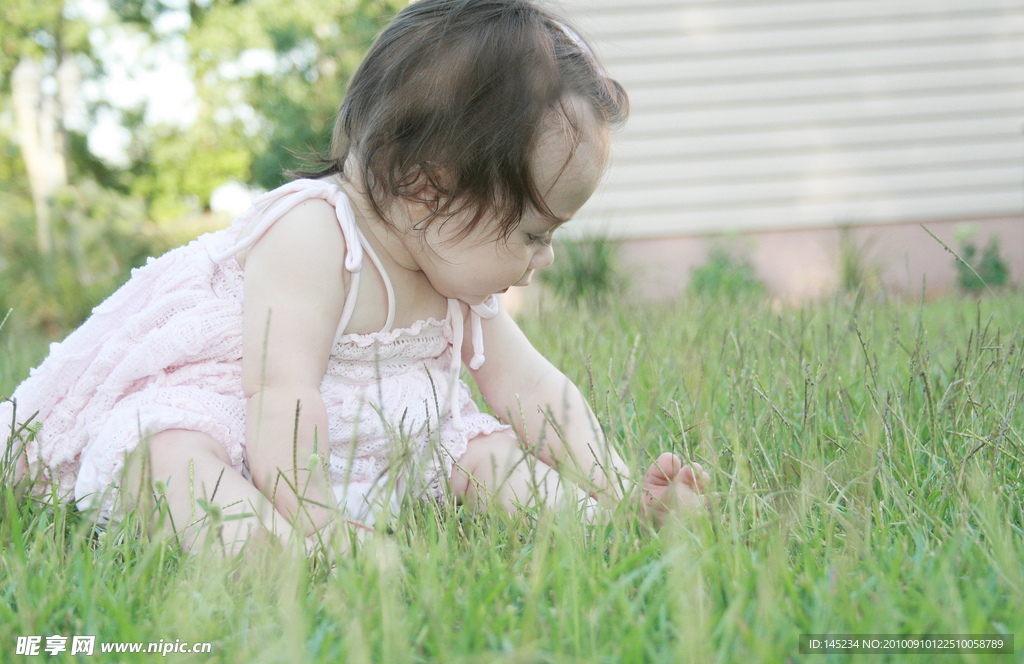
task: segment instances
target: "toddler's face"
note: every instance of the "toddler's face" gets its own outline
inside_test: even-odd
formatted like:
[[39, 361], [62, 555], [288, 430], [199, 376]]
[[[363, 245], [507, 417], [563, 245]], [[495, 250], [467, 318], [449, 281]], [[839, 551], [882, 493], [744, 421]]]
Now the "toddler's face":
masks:
[[494, 238], [493, 225], [484, 220], [465, 238], [457, 239], [460, 219], [454, 217], [446, 223], [431, 224], [424, 232], [423, 242], [431, 249], [420, 257], [420, 266], [439, 294], [473, 304], [483, 302], [492, 294], [506, 291], [513, 286], [527, 286], [534, 272], [553, 263], [552, 236], [557, 228], [574, 216], [595, 190], [604, 172], [607, 161], [607, 131], [588, 121], [580, 125], [583, 139], [569, 158], [571, 147], [569, 135], [553, 127], [543, 133], [533, 157], [533, 171], [546, 204], [558, 220], [553, 220], [532, 209], [526, 210], [519, 224], [506, 239]]

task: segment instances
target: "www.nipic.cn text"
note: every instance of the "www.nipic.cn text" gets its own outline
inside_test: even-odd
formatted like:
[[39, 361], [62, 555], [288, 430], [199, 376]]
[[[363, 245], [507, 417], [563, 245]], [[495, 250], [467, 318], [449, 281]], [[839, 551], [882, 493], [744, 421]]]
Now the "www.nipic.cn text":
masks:
[[60, 635], [46, 636], [17, 636], [15, 654], [24, 656], [55, 655], [62, 653], [73, 655], [87, 655], [115, 653], [158, 654], [162, 655], [175, 654], [210, 653], [213, 645], [208, 642], [183, 642], [179, 639], [170, 642], [162, 639], [157, 642], [98, 642], [95, 635], [79, 635], [68, 637]]

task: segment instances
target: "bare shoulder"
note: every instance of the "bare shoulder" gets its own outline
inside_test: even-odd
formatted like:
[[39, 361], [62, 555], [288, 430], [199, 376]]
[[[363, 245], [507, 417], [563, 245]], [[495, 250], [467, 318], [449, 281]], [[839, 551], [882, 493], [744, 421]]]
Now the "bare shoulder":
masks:
[[332, 206], [320, 200], [309, 200], [298, 205], [278, 219], [249, 250], [244, 267], [243, 345], [242, 378], [246, 394], [251, 394], [268, 385], [319, 385], [324, 374], [345, 300], [347, 274], [344, 268], [345, 241]]
[[[328, 260], [332, 257], [343, 260], [346, 244], [333, 206], [323, 199], [309, 199], [295, 206], [269, 227], [251, 248], [239, 252], [237, 259], [241, 267], [245, 269], [250, 255], [258, 253], [266, 257], [275, 256], [284, 260], [292, 258], [303, 259], [303, 257], [314, 259], [319, 255]], [[263, 219], [258, 214], [240, 234], [239, 239], [243, 239], [255, 230]]]

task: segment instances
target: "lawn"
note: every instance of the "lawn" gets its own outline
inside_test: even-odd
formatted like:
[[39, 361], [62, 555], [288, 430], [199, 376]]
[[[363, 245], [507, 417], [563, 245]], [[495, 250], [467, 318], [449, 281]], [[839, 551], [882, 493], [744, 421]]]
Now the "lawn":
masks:
[[[182, 555], [169, 543], [138, 536], [132, 519], [107, 533], [96, 533], [87, 518], [67, 508], [47, 509], [4, 478], [0, 501], [0, 662], [45, 659], [15, 655], [19, 636], [58, 636], [95, 635], [95, 661], [150, 661], [161, 656], [100, 654], [100, 643], [210, 644], [209, 654], [169, 653], [167, 661], [258, 662], [846, 662], [848, 654], [800, 654], [800, 634], [915, 635], [1018, 635], [1014, 654], [864, 654], [854, 661], [1024, 661], [1024, 366], [1024, 297], [1015, 293], [980, 300], [847, 297], [792, 308], [757, 299], [735, 301], [687, 299], [670, 306], [548, 308], [521, 323], [531, 340], [583, 388], [603, 424], [636, 469], [667, 448], [710, 469], [715, 498], [706, 514], [646, 534], [629, 508], [617, 510], [606, 527], [584, 527], [572, 513], [472, 516], [451, 505], [408, 504], [392, 525], [331, 565], [264, 550], [237, 561]], [[46, 348], [12, 333], [11, 325], [0, 331], [0, 395], [8, 393]]]

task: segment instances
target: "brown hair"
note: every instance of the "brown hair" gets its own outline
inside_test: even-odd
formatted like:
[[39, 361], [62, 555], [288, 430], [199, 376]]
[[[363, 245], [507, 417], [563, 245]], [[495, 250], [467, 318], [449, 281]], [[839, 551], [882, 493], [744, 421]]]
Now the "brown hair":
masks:
[[330, 152], [317, 162], [321, 170], [293, 174], [302, 177], [321, 177], [343, 172], [348, 156], [355, 156], [373, 210], [384, 219], [393, 199], [412, 195], [426, 181], [438, 191], [432, 220], [466, 210], [473, 214], [461, 232], [470, 233], [487, 213], [497, 214], [497, 236], [507, 238], [529, 206], [550, 215], [531, 173], [531, 155], [546, 118], [555, 107], [578, 145], [580, 128], [564, 101], [570, 95], [583, 100], [597, 121], [608, 127], [625, 122], [629, 103], [622, 86], [607, 76], [588, 45], [565, 22], [526, 0], [417, 0], [401, 11], [379, 34], [352, 79], [337, 118]]

